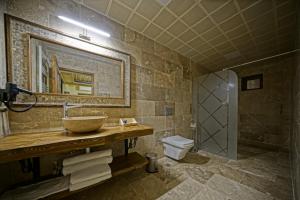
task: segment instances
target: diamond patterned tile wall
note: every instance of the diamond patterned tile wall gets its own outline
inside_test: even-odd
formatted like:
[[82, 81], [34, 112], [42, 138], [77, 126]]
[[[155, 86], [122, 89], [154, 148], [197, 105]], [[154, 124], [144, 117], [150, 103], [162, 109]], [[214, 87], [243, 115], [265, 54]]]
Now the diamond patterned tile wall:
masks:
[[236, 64], [288, 51], [294, 49], [296, 24], [296, 0], [100, 0], [77, 0], [86, 6], [146, 36], [190, 58], [208, 68], [215, 71]]
[[228, 151], [230, 143], [228, 142], [229, 138], [229, 134], [231, 134], [229, 126], [231, 122], [230, 120], [229, 109], [231, 109], [229, 99], [230, 92], [229, 85], [228, 71], [220, 71], [222, 72], [212, 73], [199, 77], [198, 81], [197, 90], [198, 94], [197, 111], [197, 126], [198, 134], [200, 134], [200, 141], [197, 143], [200, 144], [200, 149], [219, 155], [228, 157]]

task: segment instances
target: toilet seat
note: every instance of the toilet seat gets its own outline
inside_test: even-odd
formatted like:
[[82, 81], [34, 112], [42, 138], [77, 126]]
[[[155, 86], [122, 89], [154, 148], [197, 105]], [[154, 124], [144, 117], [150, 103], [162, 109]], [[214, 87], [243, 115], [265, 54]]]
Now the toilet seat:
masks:
[[176, 147], [183, 148], [189, 148], [193, 146], [194, 146], [194, 141], [183, 137], [178, 135], [173, 136], [167, 137], [162, 139], [162, 142]]
[[174, 135], [176, 136], [167, 137], [162, 139], [163, 144], [164, 148], [164, 154], [167, 156], [176, 160], [179, 160], [185, 157], [186, 153], [194, 146], [194, 141], [189, 139], [187, 139], [178, 135]]

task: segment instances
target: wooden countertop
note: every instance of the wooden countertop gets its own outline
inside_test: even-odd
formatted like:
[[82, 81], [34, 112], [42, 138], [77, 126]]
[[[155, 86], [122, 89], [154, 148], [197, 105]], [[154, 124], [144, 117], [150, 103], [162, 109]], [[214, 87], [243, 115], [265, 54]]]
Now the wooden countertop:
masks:
[[114, 127], [105, 127], [96, 132], [91, 133], [77, 134], [71, 133], [67, 133], [63, 131], [50, 132], [32, 133], [20, 133], [8, 136], [0, 139], [0, 163], [3, 162], [18, 160], [31, 157], [36, 157], [43, 156], [49, 154], [65, 152], [72, 150], [104, 145], [109, 144], [116, 141], [120, 141], [129, 138], [134, 137], [138, 137], [153, 134], [153, 128], [143, 125], [138, 125], [136, 126], [124, 127], [120, 126]]

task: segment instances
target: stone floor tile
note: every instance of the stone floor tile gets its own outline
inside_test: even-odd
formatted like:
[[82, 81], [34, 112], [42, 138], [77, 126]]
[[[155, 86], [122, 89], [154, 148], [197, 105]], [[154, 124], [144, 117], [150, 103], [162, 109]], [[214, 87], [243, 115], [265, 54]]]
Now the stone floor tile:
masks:
[[[276, 152], [252, 147], [240, 146], [239, 159], [235, 161], [224, 158], [205, 152], [199, 152], [200, 157], [194, 154], [184, 161], [180, 162], [164, 157], [158, 160], [159, 169], [159, 173], [150, 174], [141, 169], [112, 179], [100, 185], [71, 196], [63, 200], [111, 200], [125, 199], [136, 200], [153, 200], [157, 198], [161, 200], [224, 200], [269, 200], [273, 199], [280, 200], [292, 200], [291, 182], [289, 171], [289, 165], [282, 162], [288, 162], [290, 156], [285, 152]], [[209, 158], [209, 162], [203, 162], [203, 157]]]
[[160, 200], [189, 200], [195, 196], [203, 187], [203, 185], [190, 178], [188, 179], [187, 179], [183, 182], [168, 192], [164, 195], [157, 199]]
[[129, 183], [132, 188], [136, 194], [141, 198], [139, 199], [155, 199], [161, 196], [168, 191], [168, 189], [165, 183], [156, 176], [152, 174], [150, 175], [145, 177], [140, 180], [134, 181], [133, 183]]
[[270, 200], [274, 199], [274, 198], [267, 194], [261, 192], [245, 185], [239, 183], [220, 175], [216, 174], [207, 182], [207, 186], [214, 190], [215, 190], [224, 194], [232, 199], [237, 200], [242, 200], [240, 199], [247, 200]]
[[230, 200], [230, 198], [229, 197], [224, 195], [224, 194], [210, 188], [204, 185], [204, 188], [199, 191], [191, 200]]

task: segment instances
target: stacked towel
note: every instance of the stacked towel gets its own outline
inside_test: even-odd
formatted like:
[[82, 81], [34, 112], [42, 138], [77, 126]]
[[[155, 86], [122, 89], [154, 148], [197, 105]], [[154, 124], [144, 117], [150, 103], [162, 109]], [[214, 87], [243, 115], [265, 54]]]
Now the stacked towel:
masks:
[[107, 179], [111, 178], [111, 170], [108, 164], [112, 162], [113, 159], [112, 154], [112, 149], [107, 149], [109, 150], [98, 151], [65, 159], [63, 162], [63, 173], [66, 177], [66, 175], [70, 175], [70, 183], [69, 190], [72, 191], [76, 190], [98, 183]]
[[104, 156], [106, 157], [94, 159], [86, 161], [79, 163], [74, 164], [65, 166], [63, 168], [63, 175], [67, 175], [87, 168], [90, 167], [97, 165], [97, 166], [103, 164], [111, 163], [113, 159], [113, 157], [111, 156]]

